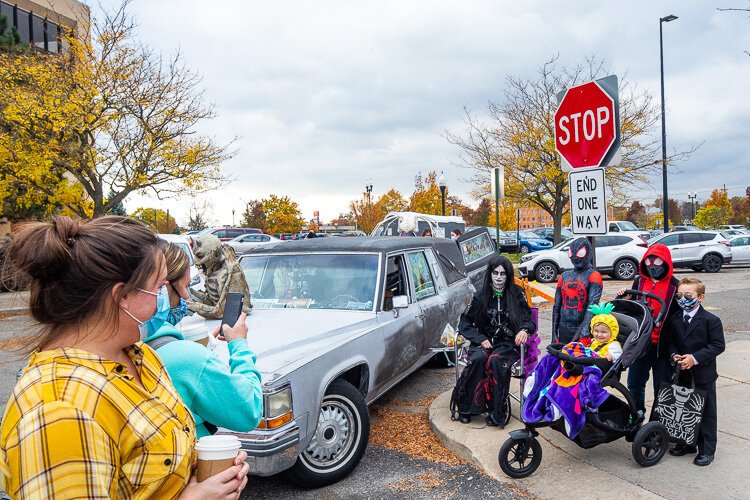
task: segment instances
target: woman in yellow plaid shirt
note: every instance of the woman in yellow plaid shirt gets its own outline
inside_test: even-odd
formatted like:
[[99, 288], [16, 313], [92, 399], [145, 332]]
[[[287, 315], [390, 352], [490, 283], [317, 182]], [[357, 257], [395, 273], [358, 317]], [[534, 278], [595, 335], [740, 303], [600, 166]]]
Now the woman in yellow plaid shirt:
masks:
[[128, 218], [110, 216], [83, 223], [64, 217], [53, 217], [50, 222], [28, 224], [17, 231], [6, 258], [14, 270], [31, 275], [30, 308], [32, 316], [40, 323], [40, 331], [30, 347], [30, 360], [17, 383], [3, 415], [0, 442], [0, 476], [3, 488], [14, 498], [237, 498], [247, 482], [246, 453], [240, 452], [233, 467], [198, 484], [193, 475], [195, 430], [193, 418], [178, 396], [158, 356], [140, 341], [148, 334], [148, 324], [156, 309], [166, 277], [165, 261], [158, 239], [142, 224]]

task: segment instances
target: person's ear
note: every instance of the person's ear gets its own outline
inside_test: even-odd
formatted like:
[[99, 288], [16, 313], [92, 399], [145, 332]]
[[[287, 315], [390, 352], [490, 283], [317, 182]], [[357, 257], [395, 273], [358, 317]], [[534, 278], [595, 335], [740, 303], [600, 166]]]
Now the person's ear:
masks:
[[698, 301], [701, 302], [704, 300], [705, 296], [705, 294], [702, 294], [698, 296]]
[[127, 295], [123, 295], [124, 283], [119, 282], [112, 287], [110, 291], [110, 296], [113, 303], [124, 309], [128, 310], [128, 299]]

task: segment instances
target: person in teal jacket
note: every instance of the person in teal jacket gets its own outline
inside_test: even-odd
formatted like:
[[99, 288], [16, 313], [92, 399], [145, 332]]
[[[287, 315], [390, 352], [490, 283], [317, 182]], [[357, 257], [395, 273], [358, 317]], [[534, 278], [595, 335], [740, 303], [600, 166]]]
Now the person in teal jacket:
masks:
[[[154, 347], [161, 358], [173, 383], [184, 403], [194, 416], [198, 438], [212, 433], [208, 430], [212, 425], [240, 432], [248, 431], [256, 428], [262, 417], [263, 403], [260, 374], [255, 367], [256, 356], [247, 345], [246, 314], [241, 314], [235, 326], [222, 325], [222, 333], [228, 344], [229, 366], [211, 350], [197, 342], [186, 340], [174, 326], [187, 314], [186, 300], [189, 296], [188, 287], [190, 276], [188, 258], [184, 251], [170, 242], [164, 249], [167, 263], [167, 285], [169, 296], [170, 308], [164, 312], [164, 324], [143, 341]], [[214, 335], [219, 333], [218, 327]]]

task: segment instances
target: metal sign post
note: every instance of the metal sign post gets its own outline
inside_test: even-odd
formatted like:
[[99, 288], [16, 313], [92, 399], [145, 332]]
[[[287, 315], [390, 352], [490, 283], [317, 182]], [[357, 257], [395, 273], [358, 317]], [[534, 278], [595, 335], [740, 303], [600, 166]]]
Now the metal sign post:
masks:
[[500, 253], [499, 236], [499, 202], [504, 199], [504, 167], [496, 167], [492, 169], [491, 187], [493, 196], [495, 201], [496, 229], [496, 247], [497, 253]]

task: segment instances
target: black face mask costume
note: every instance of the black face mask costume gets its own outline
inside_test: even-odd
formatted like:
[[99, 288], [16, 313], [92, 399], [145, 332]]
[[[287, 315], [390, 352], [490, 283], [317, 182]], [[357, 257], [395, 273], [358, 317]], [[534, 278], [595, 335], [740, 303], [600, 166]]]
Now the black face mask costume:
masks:
[[580, 270], [590, 266], [593, 259], [593, 253], [591, 243], [585, 238], [578, 238], [572, 242], [569, 248], [569, 256], [575, 268]]
[[658, 257], [647, 257], [644, 261], [645, 266], [649, 276], [655, 280], [659, 280], [667, 275], [669, 268], [668, 264]]

